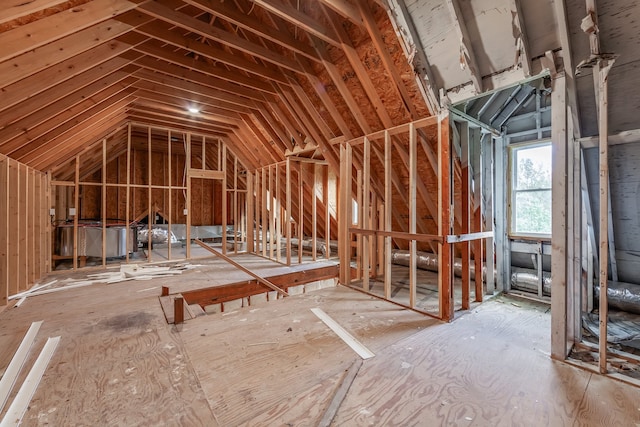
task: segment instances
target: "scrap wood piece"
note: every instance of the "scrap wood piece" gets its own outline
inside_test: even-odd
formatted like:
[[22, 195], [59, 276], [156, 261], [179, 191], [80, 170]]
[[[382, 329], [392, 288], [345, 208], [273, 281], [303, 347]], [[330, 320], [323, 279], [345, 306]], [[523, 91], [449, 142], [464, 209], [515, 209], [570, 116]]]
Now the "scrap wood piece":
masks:
[[5, 405], [12, 389], [19, 374], [23, 367], [30, 349], [43, 322], [42, 320], [37, 322], [33, 322], [28, 330], [5, 371], [0, 381], [0, 413]]
[[23, 383], [14, 399], [8, 409], [4, 417], [0, 423], [0, 427], [12, 426], [16, 426], [20, 424], [22, 419], [52, 357], [57, 347], [60, 340], [59, 336], [51, 338], [48, 338], [46, 343]]
[[12, 295], [8, 297], [8, 300], [18, 299], [22, 299], [23, 297], [30, 296], [32, 293], [42, 289], [56, 283], [58, 281], [57, 279], [47, 283], [39, 285], [33, 286], [32, 288], [17, 294]]
[[357, 375], [362, 364], [362, 359], [356, 359], [347, 370], [345, 375], [335, 392], [331, 401], [318, 424], [318, 427], [329, 427], [336, 415], [345, 397]]
[[288, 293], [271, 282], [254, 273], [248, 269], [242, 266], [230, 258], [215, 250], [205, 243], [197, 239], [194, 239], [194, 242], [210, 252], [226, 261], [235, 267], [248, 274], [254, 278], [259, 282], [284, 296], [289, 296]]
[[368, 359], [374, 357], [375, 354], [349, 333], [344, 328], [328, 315], [320, 308], [312, 308], [311, 311], [322, 321], [348, 345], [363, 359]]

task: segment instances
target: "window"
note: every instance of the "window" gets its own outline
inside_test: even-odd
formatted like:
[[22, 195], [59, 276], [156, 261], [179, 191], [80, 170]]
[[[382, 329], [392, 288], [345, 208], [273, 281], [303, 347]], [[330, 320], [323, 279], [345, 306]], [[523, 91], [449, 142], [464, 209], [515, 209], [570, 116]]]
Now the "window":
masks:
[[512, 148], [511, 155], [512, 186], [511, 191], [511, 233], [523, 235], [551, 235], [551, 162], [552, 156], [551, 143], [532, 145]]

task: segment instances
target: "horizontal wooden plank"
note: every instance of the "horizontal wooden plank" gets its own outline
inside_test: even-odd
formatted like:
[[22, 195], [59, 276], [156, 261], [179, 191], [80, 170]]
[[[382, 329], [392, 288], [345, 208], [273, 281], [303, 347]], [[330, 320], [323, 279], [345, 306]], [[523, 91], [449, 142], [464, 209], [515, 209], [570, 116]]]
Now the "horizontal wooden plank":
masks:
[[[224, 285], [188, 291], [183, 291], [182, 295], [189, 304], [197, 303], [203, 307], [207, 305], [229, 301], [249, 296], [261, 294], [271, 290], [256, 280], [247, 280]], [[267, 280], [285, 290], [292, 286], [296, 286], [337, 277], [338, 271], [338, 265], [333, 265], [320, 268], [313, 268], [306, 270], [266, 277]]]
[[447, 235], [446, 238], [447, 243], [457, 243], [478, 240], [488, 238], [493, 238], [493, 231], [487, 231], [483, 232], [479, 232], [466, 234], [456, 235]]
[[224, 179], [224, 171], [218, 171], [198, 169], [190, 168], [188, 171], [188, 175], [190, 178], [194, 178], [217, 179]]
[[352, 227], [348, 229], [350, 233], [362, 235], [368, 235], [384, 237], [388, 236], [394, 238], [405, 240], [411, 240], [427, 242], [437, 242], [442, 243], [444, 240], [443, 236], [427, 234], [411, 233], [406, 232], [390, 231], [367, 229]]
[[6, 60], [81, 30], [97, 23], [135, 8], [137, 4], [124, 0], [94, 0], [80, 6], [71, 8], [64, 11], [5, 32], [0, 34], [0, 61]]

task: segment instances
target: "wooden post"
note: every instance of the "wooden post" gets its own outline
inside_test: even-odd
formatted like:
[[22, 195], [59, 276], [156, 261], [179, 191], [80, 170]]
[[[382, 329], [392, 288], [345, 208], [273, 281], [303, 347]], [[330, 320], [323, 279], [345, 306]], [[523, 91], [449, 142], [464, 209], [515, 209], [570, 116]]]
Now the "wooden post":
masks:
[[303, 249], [304, 227], [304, 186], [302, 172], [302, 163], [298, 161], [298, 174], [299, 196], [299, 216], [298, 249], [298, 262], [302, 264]]
[[274, 215], [276, 235], [275, 249], [276, 253], [276, 258], [277, 262], [281, 262], [281, 247], [282, 227], [281, 204], [281, 191], [280, 178], [281, 172], [280, 163], [276, 163], [275, 168], [275, 204]]
[[[468, 234], [470, 231], [470, 187], [469, 162], [469, 127], [467, 121], [460, 123], [461, 164], [461, 206], [462, 210], [461, 215], [461, 234]], [[470, 305], [470, 241], [461, 242], [462, 272], [462, 310], [468, 310]], [[482, 277], [480, 270], [480, 278]]]
[[[261, 171], [261, 192], [262, 204], [261, 202], [262, 216], [261, 220], [262, 228], [262, 256], [265, 257], [267, 256], [267, 234], [269, 230], [269, 218], [267, 212], [267, 205], [268, 201], [267, 196], [267, 171], [264, 166]], [[269, 182], [269, 191], [270, 189], [270, 181]], [[268, 178], [270, 179], [270, 173]]]
[[[384, 166], [385, 186], [384, 218], [385, 224], [384, 229], [387, 233], [392, 231], [392, 219], [391, 215], [392, 209], [392, 178], [391, 145], [391, 139], [388, 130], [385, 130]], [[384, 293], [385, 299], [391, 299], [391, 265], [392, 237], [388, 235], [384, 237], [385, 242], [384, 247], [385, 256], [384, 261]]]
[[329, 167], [327, 166], [323, 166], [323, 201], [325, 205], [325, 231], [326, 259], [329, 259], [331, 255], [331, 249], [330, 245], [331, 239], [331, 220], [329, 197], [328, 183]]
[[[187, 213], [186, 218], [186, 258], [191, 259], [191, 179], [189, 175], [189, 172], [191, 168], [191, 134], [187, 132], [186, 137], [185, 159], [186, 177], [187, 175], [186, 185], [187, 186], [186, 193], [186, 199], [185, 204]], [[223, 225], [223, 236], [225, 232], [225, 229]], [[224, 200], [224, 190], [223, 192], [223, 202]], [[224, 248], [224, 241], [223, 246]]]
[[[362, 197], [361, 204], [359, 207], [361, 215], [361, 227], [364, 229], [370, 229], [370, 188], [370, 140], [366, 137], [364, 138], [363, 157]], [[369, 248], [370, 238], [368, 234], [364, 234], [362, 237], [362, 251], [361, 255], [362, 259], [363, 289], [368, 292], [370, 288], [370, 246]]]
[[609, 188], [608, 143], [608, 74], [615, 60], [601, 60], [599, 70], [599, 109], [598, 113], [599, 129], [599, 220], [599, 286], [600, 290], [599, 305], [599, 367], [600, 373], [607, 373], [607, 351], [608, 283], [609, 238], [608, 234], [609, 226], [609, 205], [610, 201]]
[[[357, 214], [357, 222], [359, 228], [363, 228], [363, 221], [362, 194], [362, 170], [357, 168], [356, 173], [356, 192]], [[356, 234], [356, 278], [357, 280], [361, 279], [362, 275], [362, 256], [363, 247], [362, 242], [363, 236], [360, 234]]]
[[161, 296], [168, 296], [169, 294], [169, 287], [165, 286], [162, 286], [161, 289]]
[[[451, 180], [449, 128], [449, 122], [448, 115], [440, 118], [438, 122], [438, 175], [440, 178], [440, 184], [438, 190], [438, 210], [440, 213], [438, 220], [438, 235], [443, 236], [451, 235]], [[440, 304], [440, 318], [445, 321], [451, 321], [453, 318], [454, 310], [452, 266], [452, 245], [448, 243], [444, 237], [439, 244], [438, 261], [439, 268], [438, 281]]]
[[233, 235], [234, 249], [234, 253], [238, 253], [238, 242], [237, 238], [239, 217], [238, 216], [238, 187], [237, 183], [238, 179], [238, 158], [234, 156], [233, 183], [233, 213]]
[[[417, 216], [417, 200], [416, 196], [417, 184], [417, 149], [416, 132], [414, 123], [410, 123], [409, 132], [409, 233], [416, 234]], [[414, 308], [416, 300], [417, 278], [417, 243], [415, 239], [409, 241], [410, 261], [410, 307]], [[440, 174], [441, 178], [444, 175]], [[438, 264], [441, 266], [444, 264]]]
[[343, 285], [347, 285], [351, 282], [350, 265], [351, 240], [349, 230], [352, 220], [351, 216], [352, 190], [352, 147], [347, 144], [340, 147], [340, 202], [338, 219], [339, 223], [339, 229], [340, 243], [339, 247], [340, 269], [340, 281]]
[[274, 213], [275, 207], [274, 203], [273, 172], [274, 167], [270, 165], [269, 168], [269, 189], [268, 193], [269, 211], [269, 258], [274, 259], [274, 254], [275, 245], [274, 247], [275, 235], [275, 217]]
[[[493, 177], [491, 165], [494, 163], [493, 152], [493, 139], [488, 133], [481, 138], [482, 152], [481, 154], [482, 158], [482, 189], [481, 208], [481, 217], [484, 213], [484, 231], [490, 231], [494, 230], [493, 187]], [[495, 274], [496, 266], [494, 262], [495, 248], [495, 238], [485, 239], [485, 248], [486, 260], [484, 264], [486, 272], [486, 278], [484, 290], [489, 295], [493, 295], [495, 288]]]
[[106, 205], [107, 201], [106, 194], [107, 189], [106, 182], [106, 160], [107, 156], [106, 151], [106, 137], [102, 142], [102, 184], [101, 205], [102, 237], [102, 266], [106, 268], [106, 221], [107, 215], [106, 211], [107, 209]]
[[180, 297], [175, 297], [174, 302], [174, 324], [178, 325], [179, 324], [184, 323], [184, 300], [182, 296], [178, 296]]
[[286, 208], [285, 219], [286, 251], [286, 265], [289, 266], [291, 265], [291, 219], [292, 214], [291, 185], [291, 178], [292, 180], [291, 171], [290, 158], [286, 158], [286, 184]]
[[[482, 172], [482, 148], [481, 139], [476, 131], [471, 132], [470, 142], [474, 148], [471, 155], [474, 176], [473, 180], [474, 184], [473, 193], [474, 206], [473, 223], [473, 232], [483, 232], [482, 222], [483, 214], [482, 204], [483, 198], [482, 190], [483, 188], [482, 183], [483, 179]], [[482, 302], [484, 297], [483, 276], [483, 240], [477, 240], [473, 242], [474, 266], [475, 302]]]
[[[126, 263], [130, 262], [129, 261], [129, 245], [132, 240], [131, 234], [130, 219], [130, 182], [131, 160], [131, 123], [129, 122], [127, 126], [127, 142], [126, 165], [126, 189], [125, 193], [126, 201], [125, 224], [126, 247], [127, 247], [125, 259]], [[130, 248], [133, 250], [134, 248]]]
[[173, 215], [172, 182], [172, 151], [171, 130], [168, 130], [168, 185], [169, 189], [168, 202], [169, 207], [168, 208], [168, 240], [168, 259], [171, 260], [171, 243]]
[[254, 252], [254, 229], [255, 209], [254, 180], [252, 172], [247, 171], [246, 181], [247, 183], [247, 192], [246, 196], [247, 214], [246, 212], [247, 230], [246, 249], [248, 253]]
[[152, 189], [151, 185], [152, 177], [152, 161], [151, 146], [152, 142], [151, 129], [151, 125], [148, 128], [148, 136], [147, 147], [148, 153], [147, 158], [148, 180], [148, 234], [147, 238], [148, 242], [148, 251], [147, 262], [152, 262], [152, 224], [155, 218], [152, 209]]
[[551, 269], [553, 288], [551, 299], [552, 332], [551, 341], [551, 357], [563, 361], [568, 353], [567, 332], [567, 285], [566, 281], [567, 271], [566, 249], [567, 237], [566, 232], [567, 190], [566, 186], [567, 162], [567, 131], [566, 83], [564, 75], [557, 75], [552, 78], [552, 162], [552, 265]]
[[9, 293], [9, 231], [10, 227], [9, 202], [9, 159], [3, 155], [0, 155], [0, 307], [7, 305]]
[[317, 172], [317, 167], [313, 162], [310, 166], [313, 171], [311, 175], [313, 182], [311, 187], [312, 197], [312, 243], [312, 257], [313, 261], [317, 261]]
[[73, 234], [74, 238], [73, 249], [73, 269], [77, 271], [78, 265], [78, 217], [80, 213], [79, 208], [79, 193], [80, 189], [79, 180], [79, 174], [80, 158], [78, 154], [75, 159], [75, 163], [74, 194], [74, 208], [75, 212], [73, 226]]
[[228, 219], [227, 192], [227, 148], [226, 144], [223, 144], [222, 151], [222, 173], [223, 171], [222, 188], [222, 253], [226, 255], [227, 249], [227, 223]]

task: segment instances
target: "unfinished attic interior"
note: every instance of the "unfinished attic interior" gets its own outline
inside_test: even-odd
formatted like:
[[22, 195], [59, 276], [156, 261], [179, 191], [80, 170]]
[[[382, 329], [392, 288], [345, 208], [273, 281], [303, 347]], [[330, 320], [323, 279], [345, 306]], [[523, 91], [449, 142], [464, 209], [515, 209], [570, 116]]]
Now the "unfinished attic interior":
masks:
[[0, 426], [8, 425], [323, 425], [640, 425], [640, 171], [640, 48], [640, 5], [630, 0], [5, 0], [0, 14]]

